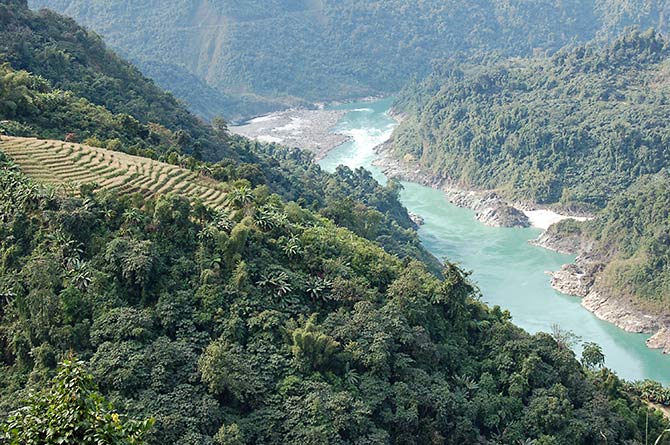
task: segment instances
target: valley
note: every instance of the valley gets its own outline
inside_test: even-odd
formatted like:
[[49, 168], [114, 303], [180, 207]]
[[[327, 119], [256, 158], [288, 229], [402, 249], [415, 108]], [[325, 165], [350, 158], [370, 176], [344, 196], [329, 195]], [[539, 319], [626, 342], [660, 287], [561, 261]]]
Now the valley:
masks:
[[[652, 379], [668, 383], [670, 358], [658, 351], [649, 349], [645, 343], [649, 335], [625, 332], [614, 325], [599, 319], [582, 307], [579, 298], [562, 294], [552, 289], [549, 271], [558, 271], [565, 264], [574, 261], [574, 256], [555, 253], [544, 248], [530, 245], [543, 231], [539, 228], [511, 228], [489, 227], [475, 220], [474, 211], [451, 204], [440, 188], [404, 181], [401, 202], [412, 212], [421, 216], [426, 223], [419, 228], [419, 235], [425, 247], [438, 258], [456, 261], [467, 270], [473, 270], [472, 277], [479, 287], [487, 303], [511, 310], [514, 322], [530, 332], [551, 331], [553, 325], [572, 331], [584, 342], [596, 342], [602, 346], [606, 356], [605, 364], [627, 379]], [[361, 166], [371, 170], [378, 181], [383, 182], [387, 180], [383, 170], [379, 165], [376, 149], [389, 138], [396, 123], [388, 114], [393, 98], [373, 103], [358, 103], [336, 108], [350, 111], [333, 130], [352, 136], [354, 140], [333, 151], [319, 163], [322, 167], [332, 171], [340, 163], [353, 168]]]
[[[389, 151], [387, 143], [398, 122], [390, 113], [394, 97], [371, 102], [367, 101], [329, 107], [324, 111], [338, 117], [336, 121], [321, 120], [324, 112], [306, 110], [281, 113], [259, 118], [253, 134], [260, 140], [270, 141], [276, 131], [274, 119], [299, 114], [306, 122], [319, 122], [327, 125], [323, 130], [350, 140], [316, 158], [323, 168], [333, 172], [338, 165], [369, 169], [380, 183], [385, 183], [388, 176], [402, 178], [404, 190], [401, 194], [401, 201], [411, 213], [420, 216], [424, 222], [418, 233], [425, 247], [438, 258], [456, 259], [464, 268], [475, 271], [473, 277], [485, 296], [487, 303], [511, 310], [515, 322], [531, 332], [551, 331], [554, 324], [576, 333], [583, 342], [593, 341], [601, 345], [606, 353], [606, 364], [631, 381], [645, 378], [670, 383], [670, 374], [667, 370], [670, 360], [662, 352], [665, 346], [663, 333], [647, 344], [647, 339], [661, 328], [656, 317], [612, 297], [608, 304], [596, 292], [588, 296], [574, 289], [581, 277], [563, 272], [564, 266], [574, 261], [578, 248], [572, 247], [569, 254], [555, 254], [544, 249], [554, 249], [554, 243], [535, 243], [538, 236], [552, 224], [569, 218], [581, 222], [593, 220], [592, 214], [562, 215], [551, 210], [526, 203], [513, 203], [524, 219], [520, 227], [510, 229], [511, 220], [498, 217], [488, 220], [471, 208], [483, 205], [484, 211], [492, 211], [482, 193], [461, 191], [450, 184], [437, 182], [415, 164], [398, 162]], [[297, 146], [306, 148], [313, 138], [297, 133], [292, 141]], [[521, 290], [512, 285], [514, 272], [524, 284]], [[463, 194], [474, 194], [469, 199], [457, 201]]]
[[670, 39], [666, 36], [670, 2], [617, 0], [560, 1], [282, 0], [144, 1], [0, 0], [0, 443], [54, 445], [355, 445], [520, 445], [669, 444], [670, 368], [670, 246]]

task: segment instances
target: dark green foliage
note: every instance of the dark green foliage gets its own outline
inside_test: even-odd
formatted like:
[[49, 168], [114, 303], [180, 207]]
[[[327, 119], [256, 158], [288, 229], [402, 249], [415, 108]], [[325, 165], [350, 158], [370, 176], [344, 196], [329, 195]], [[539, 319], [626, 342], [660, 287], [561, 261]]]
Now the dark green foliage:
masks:
[[3, 22], [0, 28], [0, 60], [8, 62], [17, 70], [25, 70], [49, 80], [59, 90], [71, 91], [97, 105], [103, 106], [116, 114], [129, 114], [144, 123], [151, 122], [160, 123], [172, 129], [189, 126], [191, 130], [199, 124], [170, 94], [165, 93], [130, 64], [119, 58], [107, 48], [101, 38], [81, 27], [75, 22], [49, 11], [32, 12], [25, 7], [4, 4], [0, 6], [0, 16]]
[[[18, 407], [21, 393], [45, 386], [59, 361], [73, 351], [84, 359], [103, 395], [132, 416], [155, 418], [156, 426], [145, 435], [148, 444], [283, 444], [538, 443], [553, 444], [644, 443], [647, 411], [611, 372], [589, 373], [576, 359], [573, 352], [545, 333], [531, 336], [510, 323], [509, 313], [483, 305], [466, 274], [450, 263], [438, 274], [414, 258], [424, 256], [405, 211], [398, 202], [399, 185], [379, 186], [366, 171], [342, 169], [326, 176], [304, 152], [227, 136], [221, 122], [203, 130], [149, 124], [139, 116], [111, 128], [127, 138], [125, 127], [150, 130], [141, 149], [229, 184], [227, 206], [216, 211], [171, 195], [145, 201], [138, 196], [119, 196], [82, 187], [81, 198], [61, 197], [25, 177], [0, 153], [0, 417]], [[6, 67], [10, 87], [2, 90], [3, 116], [15, 113], [9, 130], [47, 132], [47, 124], [34, 124], [49, 114], [29, 109], [53, 92], [47, 82]], [[204, 140], [226, 145], [236, 156], [213, 165], [182, 154]], [[132, 114], [92, 105], [94, 99], [82, 102], [88, 122]], [[648, 427], [654, 438], [663, 430], [660, 415], [650, 414]], [[248, 18], [244, 3], [225, 13]], [[130, 141], [119, 140], [115, 147], [131, 152]], [[101, 131], [91, 124], [91, 137], [107, 138]], [[82, 119], [62, 119], [70, 125], [81, 126]]]
[[[413, 75], [422, 76], [428, 72], [433, 61], [453, 57], [460, 58], [492, 52], [520, 56], [555, 51], [569, 43], [618, 34], [626, 25], [665, 26], [670, 10], [665, 1], [633, 2], [628, 0], [532, 1], [455, 0], [437, 1], [403, 0], [288, 0], [256, 1], [220, 0], [212, 1], [156, 0], [130, 4], [120, 1], [54, 0], [32, 0], [31, 6], [53, 8], [69, 15], [103, 34], [113, 46], [139, 65], [145, 72], [165, 81], [162, 85], [187, 101], [199, 112], [208, 113], [208, 96], [197, 95], [191, 79], [194, 74], [214, 89], [249, 102], [261, 95], [267, 101], [295, 104], [301, 97], [310, 101], [361, 97], [382, 92], [395, 92]], [[245, 112], [253, 109], [243, 104], [233, 105]]]
[[657, 172], [670, 165], [667, 147], [670, 142], [670, 129], [666, 118], [670, 110], [667, 60], [670, 48], [664, 38], [651, 30], [643, 33], [633, 30], [606, 47], [595, 44], [561, 51], [551, 58], [503, 61], [482, 67], [443, 67], [421, 84], [410, 86], [398, 100], [397, 107], [410, 115], [393, 137], [396, 154], [418, 162], [428, 171], [440, 178], [449, 178], [466, 186], [502, 189], [509, 197], [543, 203], [557, 203], [576, 209], [603, 207], [611, 197], [624, 190], [641, 175]]
[[[59, 198], [6, 167], [0, 171], [2, 196], [0, 214], [0, 349], [3, 355], [0, 376], [0, 413], [4, 415], [17, 406], [22, 390], [43, 387], [58, 362], [72, 350], [85, 360], [101, 390], [118, 407], [136, 417], [154, 417], [157, 425], [146, 435], [147, 443], [330, 443], [516, 443], [528, 439], [565, 445], [598, 443], [604, 433], [609, 443], [644, 443], [646, 409], [626, 394], [619, 380], [609, 372], [586, 373], [569, 348], [560, 346], [549, 334], [531, 336], [510, 324], [508, 313], [479, 303], [474, 287], [457, 267], [447, 264], [441, 281], [418, 262], [404, 263], [376, 245], [295, 204], [288, 204], [259, 188], [240, 187], [226, 210], [208, 213], [175, 196], [147, 202], [105, 194], [90, 194], [81, 199]], [[650, 434], [660, 434], [663, 422], [654, 414], [649, 419]]]

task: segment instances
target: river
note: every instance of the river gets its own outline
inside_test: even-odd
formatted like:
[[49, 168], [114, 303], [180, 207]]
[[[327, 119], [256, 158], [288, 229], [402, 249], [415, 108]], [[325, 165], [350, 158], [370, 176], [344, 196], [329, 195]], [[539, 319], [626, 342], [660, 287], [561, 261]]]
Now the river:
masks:
[[[514, 323], [532, 333], [540, 331], [550, 332], [553, 324], [577, 334], [583, 342], [596, 342], [602, 347], [606, 357], [605, 365], [616, 371], [618, 375], [629, 380], [652, 379], [666, 383], [670, 383], [670, 358], [645, 346], [647, 335], [627, 333], [608, 323], [598, 319], [580, 305], [580, 299], [559, 293], [550, 287], [550, 277], [544, 272], [558, 270], [564, 264], [573, 261], [574, 257], [560, 254], [538, 247], [529, 245], [528, 241], [537, 237], [542, 230], [531, 228], [496, 228], [488, 227], [476, 221], [472, 210], [459, 208], [449, 202], [443, 192], [411, 182], [403, 182], [404, 189], [401, 194], [401, 200], [408, 210], [424, 217], [425, 223], [419, 230], [419, 235], [425, 247], [438, 258], [458, 262], [464, 269], [473, 271], [472, 278], [482, 291], [484, 301], [511, 311]], [[371, 165], [376, 157], [373, 148], [388, 139], [395, 126], [395, 121], [387, 115], [392, 102], [390, 98], [372, 102], [362, 102], [333, 107], [349, 111], [337, 124], [336, 131], [352, 136], [353, 140], [331, 151], [319, 164], [326, 170], [333, 171], [340, 163], [353, 168], [362, 166], [370, 170], [378, 181], [385, 183], [386, 179], [380, 168]]]

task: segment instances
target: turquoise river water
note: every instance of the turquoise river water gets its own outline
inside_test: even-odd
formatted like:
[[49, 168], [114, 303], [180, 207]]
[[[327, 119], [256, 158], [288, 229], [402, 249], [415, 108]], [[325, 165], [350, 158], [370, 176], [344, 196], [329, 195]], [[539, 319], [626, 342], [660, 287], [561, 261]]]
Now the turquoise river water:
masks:
[[[606, 365], [626, 379], [653, 379], [666, 383], [670, 382], [670, 358], [645, 346], [646, 335], [627, 333], [608, 323], [598, 319], [580, 305], [580, 299], [555, 292], [550, 285], [550, 277], [544, 272], [558, 270], [563, 264], [571, 262], [575, 258], [530, 245], [528, 241], [537, 237], [542, 230], [531, 228], [492, 228], [475, 221], [473, 211], [456, 207], [448, 202], [443, 192], [411, 182], [403, 182], [402, 201], [409, 211], [419, 214], [426, 220], [418, 234], [426, 248], [438, 258], [458, 262], [464, 269], [473, 271], [473, 279], [481, 289], [484, 301], [510, 310], [515, 323], [530, 332], [550, 331], [553, 323], [580, 336], [582, 341], [593, 341], [601, 345], [606, 356]], [[388, 114], [392, 98], [372, 102], [354, 103], [336, 107], [349, 111], [338, 124], [337, 131], [350, 135], [354, 140], [333, 150], [320, 163], [325, 170], [332, 171], [341, 163], [353, 168], [362, 166], [370, 170], [381, 184], [387, 181], [380, 169], [371, 165], [376, 157], [373, 148], [388, 139], [396, 123]]]

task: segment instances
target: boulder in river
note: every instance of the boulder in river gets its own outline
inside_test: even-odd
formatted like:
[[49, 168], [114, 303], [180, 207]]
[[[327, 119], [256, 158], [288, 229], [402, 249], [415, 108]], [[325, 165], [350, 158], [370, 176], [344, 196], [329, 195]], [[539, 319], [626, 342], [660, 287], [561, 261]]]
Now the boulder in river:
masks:
[[510, 205], [494, 192], [465, 191], [457, 190], [447, 190], [447, 198], [454, 204], [460, 207], [470, 208], [474, 210], [476, 219], [481, 222], [489, 226], [496, 227], [529, 227], [530, 223], [527, 216], [521, 211]]
[[408, 212], [408, 214], [410, 218], [414, 223], [417, 226], [421, 226], [425, 224], [424, 218], [421, 216], [417, 214], [412, 212]]

